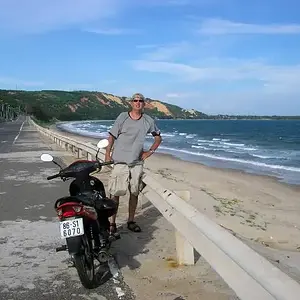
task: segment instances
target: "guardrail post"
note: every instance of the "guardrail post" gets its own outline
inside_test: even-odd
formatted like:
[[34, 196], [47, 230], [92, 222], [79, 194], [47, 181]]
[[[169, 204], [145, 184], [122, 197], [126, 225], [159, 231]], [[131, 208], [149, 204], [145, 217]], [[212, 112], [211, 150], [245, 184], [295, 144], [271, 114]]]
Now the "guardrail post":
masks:
[[78, 148], [78, 152], [77, 155], [78, 153], [77, 158], [81, 158], [82, 156], [82, 150]]
[[[194, 249], [192, 245], [177, 231], [175, 233], [176, 242], [177, 260], [179, 265], [193, 265], [195, 264], [195, 260]], [[189, 201], [190, 199], [190, 191], [174, 191], [177, 195], [179, 197], [185, 201]]]

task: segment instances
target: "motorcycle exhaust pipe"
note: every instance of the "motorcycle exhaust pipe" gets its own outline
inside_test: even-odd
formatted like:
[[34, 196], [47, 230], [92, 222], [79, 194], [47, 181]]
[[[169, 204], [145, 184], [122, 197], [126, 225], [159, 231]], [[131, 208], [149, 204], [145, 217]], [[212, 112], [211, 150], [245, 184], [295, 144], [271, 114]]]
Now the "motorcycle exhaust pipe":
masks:
[[106, 251], [102, 250], [98, 253], [97, 258], [98, 259], [100, 263], [104, 263], [108, 261], [109, 257], [108, 253]]

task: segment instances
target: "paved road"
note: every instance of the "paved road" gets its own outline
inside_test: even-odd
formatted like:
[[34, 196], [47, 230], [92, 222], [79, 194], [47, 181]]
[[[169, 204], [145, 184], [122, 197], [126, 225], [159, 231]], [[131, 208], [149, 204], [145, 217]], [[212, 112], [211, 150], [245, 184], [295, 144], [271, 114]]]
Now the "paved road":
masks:
[[[47, 176], [56, 173], [57, 169], [54, 164], [40, 162], [41, 153], [46, 152], [56, 156], [70, 155], [57, 148], [52, 148], [41, 140], [40, 136], [28, 123], [25, 117], [20, 117], [16, 122], [0, 123], [0, 256], [0, 299], [6, 300], [13, 299], [19, 300], [38, 299], [48, 300], [59, 299], [87, 299], [96, 300], [135, 299], [129, 288], [124, 282], [113, 261], [110, 270], [102, 280], [101, 285], [99, 280], [99, 287], [93, 290], [87, 290], [82, 287], [75, 268], [68, 268], [68, 254], [64, 252], [55, 253], [55, 248], [62, 244], [59, 234], [57, 220], [53, 207], [55, 199], [67, 193], [67, 182], [63, 183], [58, 180], [46, 181]], [[103, 272], [99, 272], [99, 279], [103, 276]]]

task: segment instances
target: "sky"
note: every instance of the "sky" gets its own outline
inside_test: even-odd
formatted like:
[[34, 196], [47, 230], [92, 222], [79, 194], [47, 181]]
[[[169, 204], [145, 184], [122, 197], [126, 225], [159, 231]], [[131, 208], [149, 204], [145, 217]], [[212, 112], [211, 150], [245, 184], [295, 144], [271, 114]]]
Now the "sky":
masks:
[[294, 0], [158, 0], [0, 0], [0, 89], [39, 90], [45, 89], [68, 90], [86, 90], [101, 91], [121, 96], [129, 96], [136, 92], [141, 92], [147, 97], [178, 105], [187, 109], [193, 108], [206, 113], [215, 114], [300, 115], [300, 1]]

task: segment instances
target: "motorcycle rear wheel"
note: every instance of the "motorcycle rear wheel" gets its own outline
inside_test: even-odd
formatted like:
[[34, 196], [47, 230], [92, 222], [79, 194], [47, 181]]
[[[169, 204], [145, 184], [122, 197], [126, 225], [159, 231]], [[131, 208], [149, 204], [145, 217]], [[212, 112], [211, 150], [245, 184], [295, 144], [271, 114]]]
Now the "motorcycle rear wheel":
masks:
[[84, 253], [74, 255], [74, 264], [81, 282], [84, 287], [88, 289], [90, 289], [94, 288], [95, 284], [95, 275], [94, 258], [91, 247], [90, 246], [87, 240], [84, 246]]

